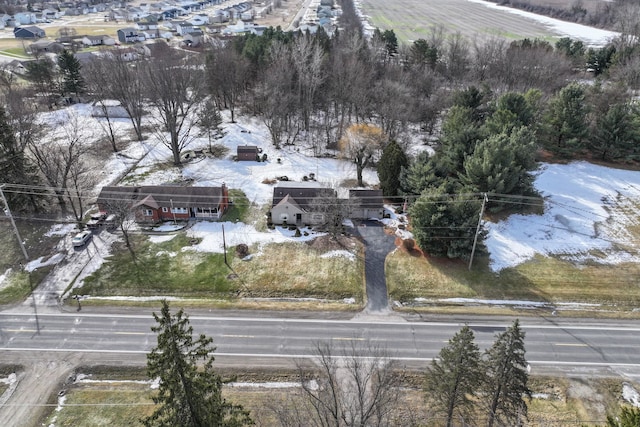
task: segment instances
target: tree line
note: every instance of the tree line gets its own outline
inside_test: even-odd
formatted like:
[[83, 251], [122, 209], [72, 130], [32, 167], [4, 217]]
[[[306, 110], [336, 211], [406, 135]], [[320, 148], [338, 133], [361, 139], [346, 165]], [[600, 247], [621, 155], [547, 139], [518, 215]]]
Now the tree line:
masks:
[[[407, 426], [428, 425], [449, 427], [462, 426], [512, 427], [526, 425], [528, 418], [528, 403], [533, 396], [529, 386], [529, 366], [526, 360], [525, 335], [517, 319], [508, 328], [496, 335], [494, 343], [482, 353], [475, 341], [473, 330], [467, 325], [454, 335], [425, 370], [422, 387], [424, 394], [423, 404], [406, 405], [402, 396], [404, 370], [390, 355], [386, 349], [369, 344], [362, 346], [353, 341], [350, 346], [339, 348], [322, 342], [315, 345], [316, 356], [311, 364], [298, 363], [299, 388], [283, 400], [274, 398], [268, 407], [260, 410], [270, 412], [281, 427], [352, 427], [402, 425]], [[196, 339], [188, 317], [182, 310], [172, 313], [167, 302], [163, 301], [160, 314], [153, 313], [157, 324], [152, 329], [157, 335], [157, 346], [147, 355], [147, 372], [151, 379], [159, 378], [159, 389], [153, 398], [156, 407], [153, 413], [142, 420], [145, 426], [222, 427], [253, 425], [251, 412], [223, 397], [222, 387], [234, 378], [224, 379], [213, 367], [215, 349], [210, 338], [200, 334]], [[606, 427], [636, 427], [640, 409], [622, 406], [620, 414], [608, 416]]]
[[[434, 26], [427, 37], [408, 44], [399, 43], [393, 30], [377, 31], [367, 39], [350, 0], [342, 0], [341, 28], [334, 35], [284, 32], [279, 28], [268, 28], [262, 36], [249, 34], [231, 39], [215, 39], [203, 52], [181, 52], [162, 43], [151, 45], [150, 59], [130, 50], [103, 50], [98, 58], [81, 65], [69, 50], [58, 55], [56, 62], [42, 57], [28, 63], [22, 76], [13, 72], [0, 73], [0, 90], [4, 99], [2, 153], [7, 164], [0, 181], [14, 185], [6, 190], [14, 211], [72, 213], [80, 221], [92, 181], [86, 158], [93, 148], [72, 118], [64, 121], [65, 134], [53, 142], [42, 142], [52, 129], [38, 120], [40, 112], [80, 100], [93, 102], [103, 113], [101, 134], [116, 153], [131, 138], [118, 134], [107, 100], [116, 100], [130, 120], [135, 140], [143, 141], [151, 134], [170, 149], [174, 165], [181, 166], [183, 151], [195, 137], [220, 133], [221, 111], [227, 110], [233, 123], [239, 113], [256, 117], [264, 123], [274, 147], [308, 145], [318, 157], [331, 150], [357, 166], [357, 184], [363, 186], [362, 169], [377, 166], [385, 196], [409, 200], [416, 240], [427, 254], [469, 258], [475, 236], [482, 247], [483, 229], [477, 230], [477, 216], [486, 194], [490, 211], [517, 210], [528, 197], [535, 197], [532, 174], [540, 148], [562, 158], [593, 158], [609, 162], [637, 162], [640, 116], [630, 91], [640, 86], [638, 38], [626, 33], [603, 48], [587, 48], [579, 41], [563, 38], [553, 46], [545, 41], [527, 39], [511, 42], [499, 39], [471, 40]], [[405, 149], [417, 139], [434, 148], [436, 155], [407, 156]], [[20, 186], [45, 186], [49, 190], [22, 192]]]

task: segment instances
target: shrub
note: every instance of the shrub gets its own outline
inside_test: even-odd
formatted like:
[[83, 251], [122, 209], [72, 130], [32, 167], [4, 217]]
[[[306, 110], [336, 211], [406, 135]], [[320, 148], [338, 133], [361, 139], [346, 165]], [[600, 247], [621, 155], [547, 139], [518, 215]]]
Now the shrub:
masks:
[[412, 239], [404, 239], [402, 243], [404, 248], [409, 252], [412, 252], [415, 248], [415, 241]]
[[235, 248], [236, 255], [240, 258], [244, 258], [249, 255], [249, 249], [247, 245], [245, 244], [237, 244]]
[[301, 232], [299, 228], [296, 228], [296, 231], [294, 236], [297, 237], [301, 237], [302, 233], [301, 235]]

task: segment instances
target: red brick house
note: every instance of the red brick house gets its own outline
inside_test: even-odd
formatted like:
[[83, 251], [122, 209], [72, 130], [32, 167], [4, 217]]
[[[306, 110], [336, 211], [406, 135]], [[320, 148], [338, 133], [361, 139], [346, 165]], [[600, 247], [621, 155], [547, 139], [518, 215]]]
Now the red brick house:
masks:
[[224, 183], [221, 187], [189, 187], [165, 186], [115, 187], [103, 187], [97, 201], [100, 210], [109, 212], [109, 208], [118, 204], [127, 203], [135, 212], [136, 222], [149, 223], [178, 220], [219, 220], [229, 205], [228, 189]]

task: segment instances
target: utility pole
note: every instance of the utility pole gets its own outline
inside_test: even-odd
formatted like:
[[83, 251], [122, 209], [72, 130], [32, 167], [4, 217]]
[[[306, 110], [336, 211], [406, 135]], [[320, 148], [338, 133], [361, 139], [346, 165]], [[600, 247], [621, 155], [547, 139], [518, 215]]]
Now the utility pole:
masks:
[[224, 225], [222, 225], [223, 247], [224, 257], [224, 262], [227, 267], [231, 268], [229, 264], [228, 265], [227, 254], [226, 241], [225, 234]]
[[26, 261], [29, 262], [29, 257], [26, 248], [18, 230], [13, 217], [8, 203], [3, 190], [6, 184], [2, 184], [0, 187], [0, 196], [5, 206], [6, 211], [5, 212], [9, 218], [21, 249]]
[[470, 272], [471, 271], [474, 256], [478, 238], [479, 233], [481, 228], [482, 220], [484, 213], [486, 204], [488, 201], [487, 193], [483, 193], [483, 199], [480, 212], [479, 214], [479, 218], [474, 238], [474, 240], [468, 268]]

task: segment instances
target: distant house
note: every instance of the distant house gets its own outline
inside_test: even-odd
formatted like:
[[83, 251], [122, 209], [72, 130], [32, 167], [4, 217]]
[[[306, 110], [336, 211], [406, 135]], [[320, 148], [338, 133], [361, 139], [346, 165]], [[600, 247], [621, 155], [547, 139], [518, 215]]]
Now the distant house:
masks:
[[335, 190], [319, 186], [319, 184], [306, 182], [280, 182], [274, 189], [272, 207], [270, 213], [271, 219], [271, 223], [278, 225], [314, 225], [323, 224], [325, 217], [324, 213], [318, 211], [315, 207], [315, 199], [320, 196], [328, 192], [335, 195]]
[[237, 161], [256, 161], [259, 153], [258, 146], [251, 146], [246, 145], [242, 146], [237, 146]]
[[129, 27], [127, 28], [117, 29], [117, 36], [120, 43], [133, 43], [145, 40], [143, 35], [141, 39], [141, 35], [138, 32], [138, 30], [134, 28]]
[[190, 23], [185, 21], [172, 21], [171, 23], [173, 28], [175, 29], [177, 34], [183, 36], [194, 31], [199, 31], [199, 29], [195, 27]]
[[349, 203], [347, 204], [349, 208], [349, 212], [347, 216], [353, 219], [358, 219], [383, 218], [383, 197], [382, 190], [360, 189], [349, 189]]
[[40, 40], [31, 44], [28, 49], [31, 54], [44, 53], [42, 52], [51, 53], [59, 53], [64, 50], [64, 46], [60, 43], [48, 40]]
[[148, 14], [136, 21], [136, 27], [141, 30], [157, 30], [159, 27], [159, 16], [154, 14]]
[[112, 37], [105, 35], [97, 35], [95, 36], [89, 35], [82, 38], [82, 44], [89, 46], [100, 46], [102, 45], [111, 46], [115, 45], [116, 41]]
[[228, 207], [229, 201], [227, 188], [224, 184], [220, 187], [189, 187], [167, 186], [117, 187], [103, 187], [97, 201], [99, 209], [108, 213], [113, 210], [117, 204], [127, 204], [134, 212], [136, 222], [145, 223], [154, 223], [163, 221], [184, 220], [219, 220]]
[[47, 36], [44, 30], [36, 26], [30, 26], [26, 27], [17, 27], [13, 29], [15, 38], [41, 38]]
[[13, 17], [15, 21], [17, 26], [23, 25], [27, 25], [31, 24], [36, 23], [37, 19], [37, 17], [35, 13], [29, 12], [21, 12], [20, 13], [16, 13]]
[[203, 44], [205, 37], [204, 33], [200, 30], [196, 30], [198, 31], [193, 31], [184, 35], [184, 41], [187, 46], [192, 47], [197, 47]]

